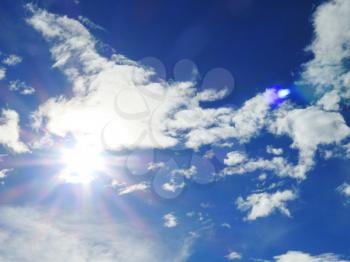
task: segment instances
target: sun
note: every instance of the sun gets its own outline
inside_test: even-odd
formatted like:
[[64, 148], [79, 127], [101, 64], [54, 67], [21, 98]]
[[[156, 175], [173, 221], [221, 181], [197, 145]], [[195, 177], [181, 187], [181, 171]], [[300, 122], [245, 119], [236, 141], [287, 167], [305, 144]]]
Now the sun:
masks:
[[81, 184], [89, 184], [95, 179], [97, 174], [105, 169], [105, 162], [100, 150], [88, 145], [79, 144], [71, 148], [66, 148], [62, 150], [61, 155], [61, 161], [65, 169], [61, 172], [59, 178], [68, 183]]

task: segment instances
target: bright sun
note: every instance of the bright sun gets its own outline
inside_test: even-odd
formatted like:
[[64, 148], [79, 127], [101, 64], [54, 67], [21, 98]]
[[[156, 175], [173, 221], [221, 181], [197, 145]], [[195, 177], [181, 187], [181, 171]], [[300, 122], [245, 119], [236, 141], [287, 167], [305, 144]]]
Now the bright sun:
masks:
[[75, 147], [62, 150], [61, 161], [65, 167], [63, 171], [60, 175], [60, 178], [69, 183], [88, 184], [94, 180], [96, 176], [96, 173], [103, 171], [105, 167], [105, 163], [100, 151], [92, 147], [84, 145], [76, 145]]

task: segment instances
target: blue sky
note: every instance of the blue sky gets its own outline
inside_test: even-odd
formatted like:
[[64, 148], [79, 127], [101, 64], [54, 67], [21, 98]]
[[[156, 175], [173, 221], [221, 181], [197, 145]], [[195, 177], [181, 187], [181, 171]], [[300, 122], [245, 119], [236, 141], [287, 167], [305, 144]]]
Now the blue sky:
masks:
[[82, 261], [165, 262], [223, 261], [329, 262], [350, 261], [349, 238], [350, 180], [348, 176], [350, 153], [349, 101], [350, 71], [350, 2], [346, 0], [318, 1], [227, 0], [221, 1], [114, 1], [66, 0], [8, 1], [0, 2], [0, 184], [0, 261]]

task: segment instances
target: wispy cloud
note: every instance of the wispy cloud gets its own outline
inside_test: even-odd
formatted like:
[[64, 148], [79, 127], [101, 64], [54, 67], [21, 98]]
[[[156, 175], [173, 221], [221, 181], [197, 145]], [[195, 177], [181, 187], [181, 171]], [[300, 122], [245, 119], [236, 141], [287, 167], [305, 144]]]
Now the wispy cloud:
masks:
[[13, 54], [8, 56], [2, 60], [2, 63], [9, 66], [13, 66], [18, 64], [22, 62], [22, 57], [21, 57]]
[[23, 95], [31, 95], [35, 93], [35, 89], [32, 87], [28, 85], [23, 81], [18, 80], [14, 80], [9, 82], [9, 89], [10, 91], [14, 91], [18, 92]]
[[246, 218], [248, 220], [256, 220], [257, 218], [264, 217], [268, 216], [277, 210], [286, 216], [290, 216], [290, 213], [286, 206], [286, 202], [296, 199], [297, 197], [296, 193], [290, 190], [286, 190], [284, 191], [278, 191], [274, 193], [268, 194], [270, 193], [261, 193], [249, 195], [245, 200], [240, 196], [236, 201], [236, 205], [239, 210], [245, 211], [249, 211], [249, 212]]
[[63, 210], [53, 219], [48, 219], [50, 213], [42, 209], [27, 207], [28, 208], [12, 207], [0, 207], [0, 261], [51, 261], [55, 262], [66, 261], [101, 261], [112, 262], [116, 261], [133, 262], [161, 262], [165, 261], [176, 262], [185, 262], [190, 255], [192, 243], [196, 240], [191, 236], [185, 237], [180, 240], [173, 239], [171, 248], [165, 245], [159, 237], [150, 238], [144, 241], [143, 234], [127, 223], [120, 221], [117, 223], [111, 224], [99, 221], [95, 215], [91, 214], [77, 215], [73, 216]]
[[288, 251], [288, 252], [282, 255], [276, 256], [274, 258], [276, 262], [296, 262], [294, 261], [303, 262], [349, 262], [349, 260], [342, 259], [341, 257], [335, 254], [329, 253], [313, 256], [307, 253], [305, 253], [298, 251]]
[[141, 183], [126, 186], [122, 186], [118, 191], [118, 195], [122, 195], [129, 194], [135, 192], [141, 191], [145, 191], [149, 188], [149, 184], [145, 182], [141, 182]]

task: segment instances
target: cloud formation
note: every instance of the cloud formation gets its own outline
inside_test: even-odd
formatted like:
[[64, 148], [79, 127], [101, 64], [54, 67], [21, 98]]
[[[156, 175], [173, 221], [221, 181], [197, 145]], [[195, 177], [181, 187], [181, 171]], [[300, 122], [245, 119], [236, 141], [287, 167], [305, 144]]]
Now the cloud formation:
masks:
[[111, 224], [99, 221], [94, 217], [84, 215], [82, 216], [77, 215], [73, 216], [61, 211], [54, 219], [50, 219], [50, 213], [36, 208], [8, 207], [0, 207], [0, 261], [21, 261], [25, 262], [36, 261], [51, 261], [55, 262], [68, 261], [99, 261], [110, 262], [114, 261], [137, 262], [141, 261], [148, 262], [161, 262], [165, 261], [178, 262], [185, 262], [190, 254], [190, 248], [194, 239], [190, 237], [182, 240], [180, 245], [176, 240], [172, 241], [171, 249], [163, 244], [160, 239], [154, 238], [155, 239], [148, 238], [146, 242], [142, 232], [122, 222]]
[[3, 169], [1, 170], [0, 171], [0, 180], [5, 178], [9, 172], [13, 171], [13, 169]]
[[232, 260], [230, 261], [236, 260], [240, 260], [242, 257], [240, 254], [234, 251], [232, 251], [227, 255], [226, 256], [227, 260]]
[[305, 64], [304, 63], [302, 76], [300, 83], [304, 85], [309, 89], [311, 86], [315, 88], [315, 96], [321, 99], [316, 103], [326, 110], [339, 110], [344, 100], [350, 98], [349, 83], [350, 85], [350, 71], [348, 65], [350, 57], [350, 18], [348, 14], [350, 13], [350, 2], [346, 0], [331, 0], [319, 6], [314, 14], [313, 22], [314, 30], [314, 40], [307, 49], [313, 53], [314, 58]]
[[305, 253], [298, 251], [288, 251], [287, 253], [282, 255], [276, 256], [274, 258], [276, 262], [327, 262], [349, 262], [349, 260], [345, 260], [340, 257], [340, 256], [330, 253], [322, 254], [317, 256], [313, 256], [307, 253]]
[[0, 80], [4, 79], [6, 75], [6, 69], [4, 67], [0, 67]]
[[[48, 99], [33, 114], [33, 128], [46, 134], [41, 137], [66, 137], [71, 135], [77, 140], [87, 140], [108, 150], [186, 147], [197, 151], [205, 145], [230, 145], [232, 139], [242, 144], [248, 143], [255, 137], [267, 132], [277, 137], [283, 136], [291, 138], [291, 148], [297, 149], [299, 153], [297, 163], [292, 163], [282, 156], [283, 149], [268, 147], [267, 152], [273, 155], [271, 159], [260, 157], [251, 158], [246, 153], [240, 157], [232, 151], [223, 162], [227, 165], [221, 173], [222, 176], [247, 173], [259, 170], [272, 172], [281, 177], [292, 177], [302, 181], [315, 164], [315, 155], [320, 146], [326, 145], [339, 146], [350, 136], [350, 130], [341, 114], [328, 109], [319, 103], [302, 108], [289, 102], [272, 111], [267, 98], [268, 91], [260, 93], [244, 102], [238, 110], [231, 107], [205, 108], [200, 105], [204, 101], [214, 101], [227, 96], [228, 90], [223, 87], [218, 92], [210, 89], [200, 91], [196, 89], [196, 82], [192, 81], [184, 82], [166, 81], [157, 76], [154, 70], [119, 54], [115, 54], [109, 58], [101, 56], [96, 49], [97, 40], [92, 36], [85, 26], [78, 21], [67, 17], [53, 14], [29, 4], [27, 8], [30, 12], [27, 22], [44, 37], [48, 43], [54, 63], [53, 67], [61, 70], [71, 82], [73, 94], [69, 97], [64, 95]], [[327, 42], [317, 23], [323, 23], [323, 9], [331, 13], [339, 11], [338, 5], [347, 9], [345, 1], [337, 0], [321, 6], [315, 14], [315, 31], [316, 37], [309, 49], [316, 53], [315, 59], [304, 65], [303, 83], [312, 82], [313, 68], [327, 58], [320, 50]], [[169, 180], [162, 189], [175, 192], [178, 187], [183, 187], [182, 183], [176, 185]], [[333, 62], [341, 63], [347, 54], [341, 53]], [[187, 178], [193, 177], [194, 171], [182, 174]], [[331, 37], [331, 45], [340, 45], [335, 38]], [[335, 28], [344, 25], [344, 21], [334, 24]], [[344, 34], [341, 44], [347, 43]], [[316, 85], [322, 86], [325, 82], [320, 83]], [[338, 47], [336, 52], [342, 52]], [[150, 169], [159, 167], [153, 165]]]
[[9, 82], [9, 89], [10, 91], [14, 91], [18, 92], [23, 95], [31, 95], [35, 93], [35, 89], [32, 87], [28, 85], [23, 81], [18, 80], [14, 80]]
[[256, 220], [257, 218], [264, 217], [268, 216], [277, 210], [283, 214], [289, 217], [291, 215], [289, 211], [286, 206], [286, 202], [296, 199], [297, 197], [296, 193], [290, 190], [283, 191], [278, 191], [274, 193], [260, 193], [249, 195], [245, 200], [240, 196], [236, 201], [236, 205], [239, 210], [244, 211], [249, 211], [249, 212], [246, 218], [248, 220]]
[[164, 218], [164, 227], [171, 228], [176, 227], [178, 224], [177, 219], [173, 213], [169, 213], [165, 215], [164, 214], [163, 220]]
[[141, 183], [131, 185], [125, 186], [127, 185], [122, 185], [120, 189], [119, 187], [118, 194], [118, 195], [122, 195], [129, 194], [134, 192], [143, 191], [147, 190], [149, 188], [149, 184], [145, 182], [141, 182]]
[[342, 194], [347, 197], [350, 197], [350, 184], [346, 183], [343, 183], [342, 185], [337, 188], [338, 192]]
[[16, 153], [24, 153], [29, 151], [29, 149], [26, 144], [23, 143], [20, 139], [19, 114], [16, 111], [8, 109], [4, 110], [2, 110], [2, 114], [0, 118], [0, 144], [3, 145], [11, 150]]
[[8, 56], [2, 60], [2, 63], [9, 66], [14, 66], [22, 62], [22, 57], [21, 57], [13, 54]]

